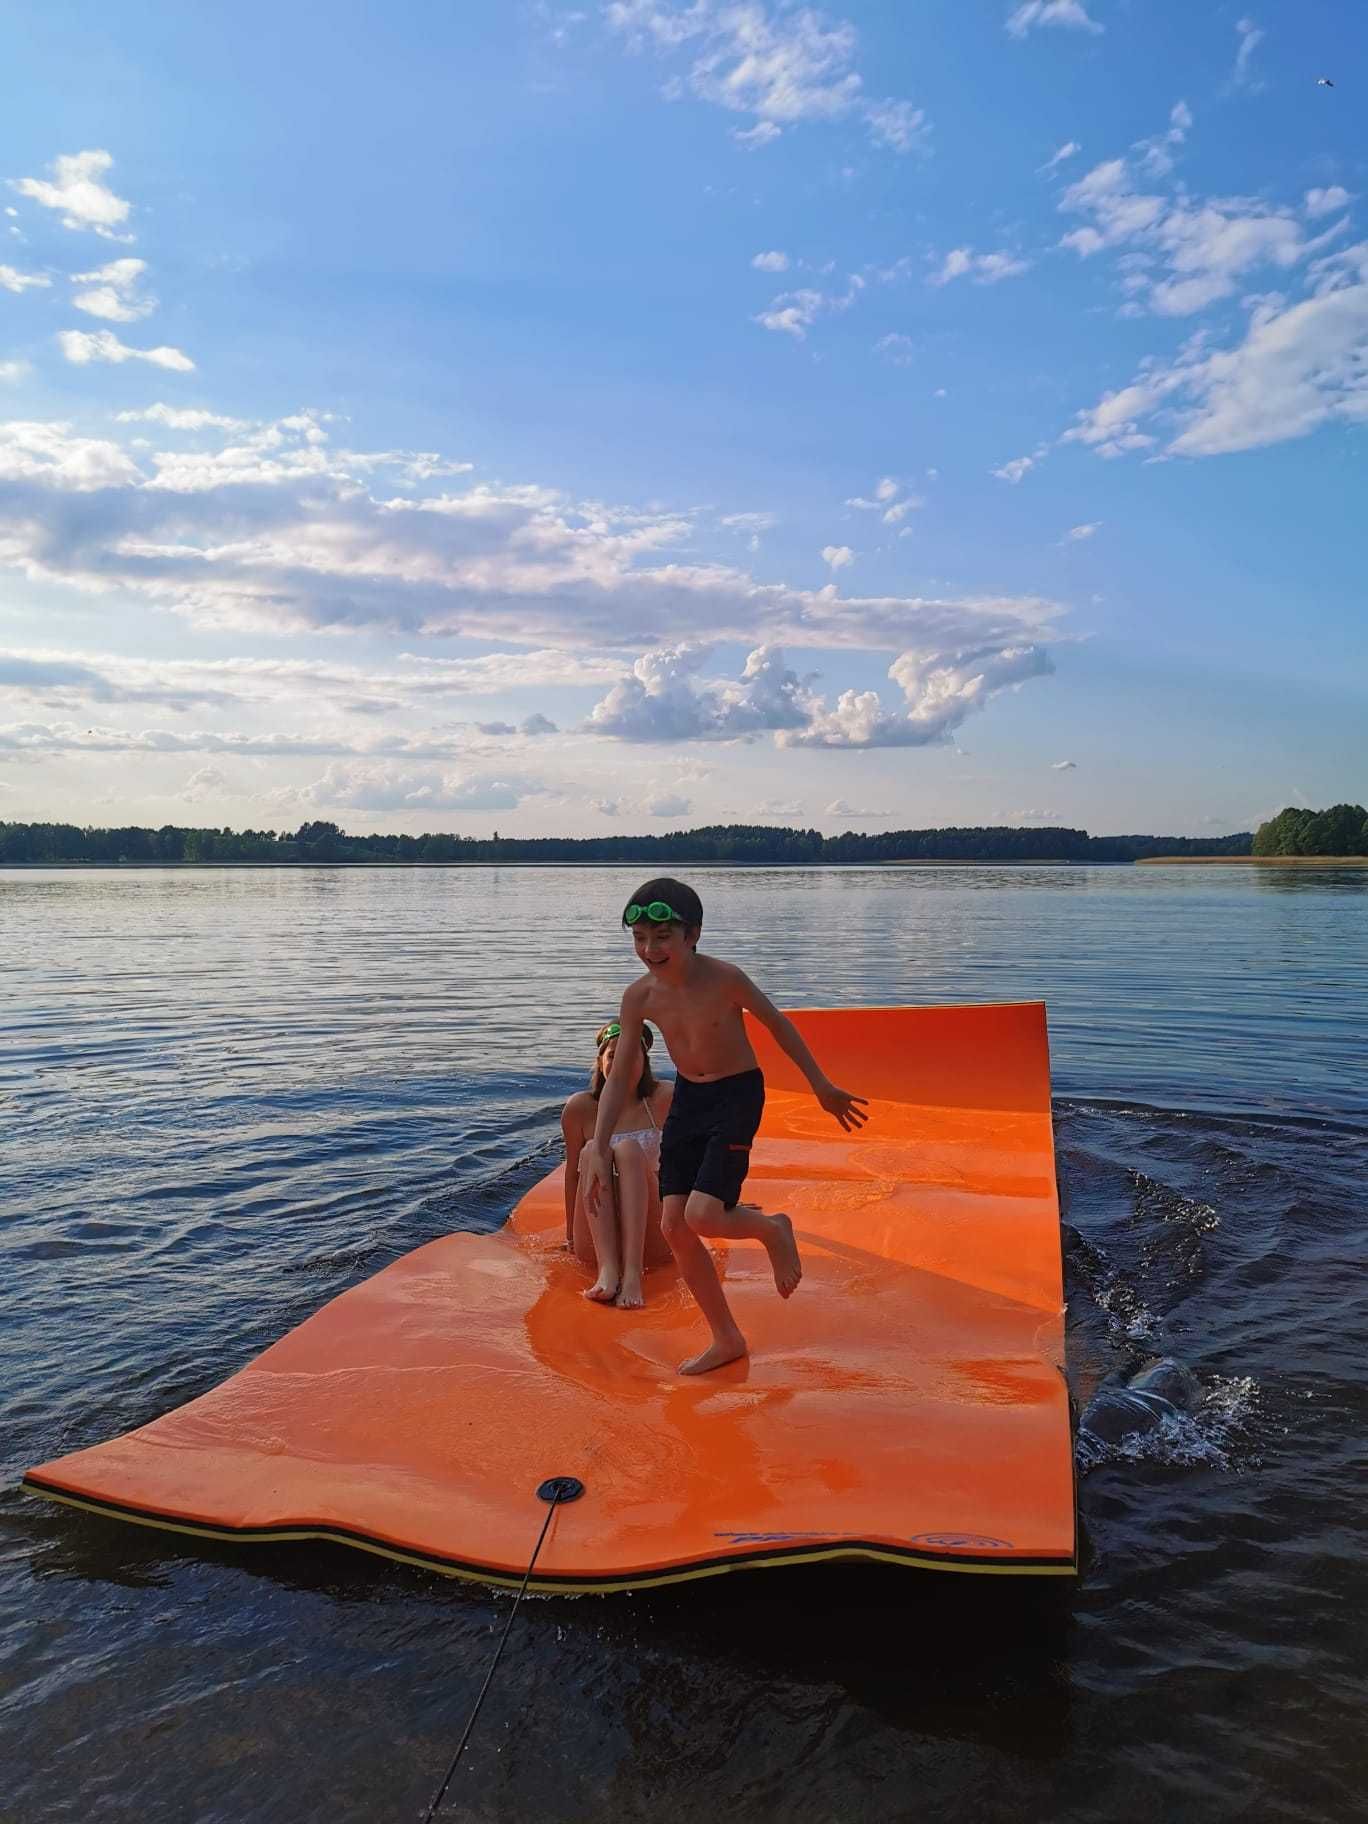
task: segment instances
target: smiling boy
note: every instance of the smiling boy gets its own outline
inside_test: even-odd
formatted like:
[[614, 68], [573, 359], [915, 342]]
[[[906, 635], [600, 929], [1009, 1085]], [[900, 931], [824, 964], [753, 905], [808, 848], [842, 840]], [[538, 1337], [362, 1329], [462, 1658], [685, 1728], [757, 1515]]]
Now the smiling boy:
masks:
[[679, 1366], [684, 1375], [708, 1372], [748, 1353], [746, 1340], [736, 1323], [703, 1238], [753, 1239], [766, 1246], [779, 1295], [788, 1298], [801, 1280], [802, 1266], [789, 1217], [736, 1207], [764, 1103], [764, 1081], [745, 1029], [743, 1011], [752, 1012], [802, 1070], [819, 1102], [847, 1132], [864, 1125], [866, 1099], [836, 1087], [824, 1075], [795, 1027], [739, 968], [697, 951], [703, 910], [696, 892], [677, 880], [661, 876], [640, 886], [622, 914], [646, 973], [627, 988], [622, 1001], [620, 1042], [600, 1099], [594, 1136], [580, 1155], [586, 1200], [592, 1209], [609, 1186], [611, 1173], [606, 1147], [629, 1093], [642, 1023], [649, 1019], [660, 1031], [678, 1071], [673, 1102], [662, 1134], [660, 1168], [663, 1234], [713, 1334], [709, 1348]]

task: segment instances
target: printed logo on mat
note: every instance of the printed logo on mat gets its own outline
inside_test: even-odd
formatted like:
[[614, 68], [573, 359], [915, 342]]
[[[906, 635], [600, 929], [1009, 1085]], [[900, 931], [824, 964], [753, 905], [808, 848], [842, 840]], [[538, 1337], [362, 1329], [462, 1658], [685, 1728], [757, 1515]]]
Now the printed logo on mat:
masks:
[[[1013, 1549], [1013, 1542], [997, 1538], [967, 1533], [942, 1532], [917, 1535], [905, 1540], [906, 1544], [945, 1549]], [[713, 1536], [736, 1543], [768, 1543], [805, 1541], [829, 1539], [863, 1539], [865, 1535], [853, 1532], [744, 1532], [718, 1531]]]

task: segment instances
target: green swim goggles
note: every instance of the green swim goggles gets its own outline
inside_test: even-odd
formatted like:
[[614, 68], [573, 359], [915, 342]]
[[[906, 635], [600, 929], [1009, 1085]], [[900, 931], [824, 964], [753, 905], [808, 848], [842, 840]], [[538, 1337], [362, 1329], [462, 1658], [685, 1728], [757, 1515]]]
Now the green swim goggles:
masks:
[[635, 926], [643, 917], [653, 923], [673, 923], [686, 924], [686, 920], [665, 902], [660, 900], [654, 900], [645, 905], [633, 902], [627, 906], [623, 914], [623, 923], [629, 927]]

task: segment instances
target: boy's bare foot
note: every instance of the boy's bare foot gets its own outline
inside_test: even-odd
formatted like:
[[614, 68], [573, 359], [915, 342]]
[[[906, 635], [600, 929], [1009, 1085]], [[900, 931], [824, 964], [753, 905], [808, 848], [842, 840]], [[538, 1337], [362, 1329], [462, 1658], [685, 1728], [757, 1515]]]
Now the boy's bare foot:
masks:
[[643, 1307], [644, 1299], [640, 1274], [625, 1269], [616, 1298], [616, 1302], [619, 1308], [629, 1309]]
[[679, 1372], [684, 1375], [702, 1374], [744, 1357], [748, 1352], [745, 1338], [737, 1331], [730, 1337], [715, 1339], [711, 1346], [701, 1354], [680, 1364]]
[[792, 1295], [802, 1278], [802, 1265], [790, 1218], [786, 1214], [778, 1213], [770, 1218], [771, 1228], [764, 1240], [770, 1259], [776, 1287], [782, 1297], [786, 1298]]
[[618, 1287], [618, 1275], [601, 1272], [595, 1283], [584, 1291], [583, 1296], [589, 1300], [601, 1303], [612, 1303], [617, 1295]]

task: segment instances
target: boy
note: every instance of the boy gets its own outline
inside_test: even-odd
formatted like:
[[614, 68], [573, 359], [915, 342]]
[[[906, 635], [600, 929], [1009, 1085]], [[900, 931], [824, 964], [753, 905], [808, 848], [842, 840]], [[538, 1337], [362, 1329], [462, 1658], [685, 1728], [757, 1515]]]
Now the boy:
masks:
[[612, 1178], [607, 1144], [630, 1093], [642, 1025], [647, 1018], [661, 1031], [678, 1072], [673, 1101], [662, 1135], [660, 1169], [663, 1233], [713, 1333], [709, 1348], [679, 1366], [682, 1374], [702, 1374], [746, 1355], [748, 1346], [732, 1315], [703, 1236], [757, 1239], [767, 1248], [780, 1296], [789, 1298], [802, 1277], [800, 1260], [789, 1216], [736, 1208], [764, 1101], [764, 1082], [745, 1030], [742, 1009], [756, 1015], [803, 1071], [820, 1103], [847, 1132], [863, 1125], [865, 1099], [838, 1088], [825, 1077], [797, 1030], [739, 968], [697, 952], [703, 910], [696, 892], [677, 880], [661, 877], [640, 886], [622, 914], [647, 973], [628, 987], [621, 1003], [621, 1030], [612, 1070], [601, 1092], [594, 1134], [580, 1157], [586, 1201], [592, 1211]]

